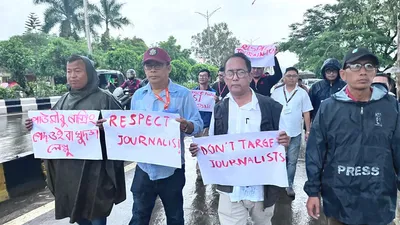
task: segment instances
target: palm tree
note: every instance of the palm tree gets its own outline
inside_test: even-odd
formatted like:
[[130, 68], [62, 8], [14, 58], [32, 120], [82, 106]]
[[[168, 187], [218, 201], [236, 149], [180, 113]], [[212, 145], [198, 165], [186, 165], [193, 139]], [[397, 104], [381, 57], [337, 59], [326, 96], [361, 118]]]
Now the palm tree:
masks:
[[[59, 32], [60, 37], [73, 37], [78, 40], [79, 36], [79, 32], [84, 31], [83, 0], [33, 0], [34, 4], [45, 4], [49, 6], [45, 11], [44, 14], [45, 19], [43, 27], [43, 32], [49, 33], [52, 28], [59, 24], [60, 25]], [[89, 20], [91, 23], [91, 31], [94, 31], [93, 27], [100, 24], [100, 17], [90, 13]]]
[[101, 18], [101, 22], [104, 22], [106, 27], [106, 32], [105, 30], [104, 36], [109, 37], [110, 26], [113, 28], [121, 29], [124, 26], [130, 25], [131, 23], [129, 19], [121, 15], [121, 9], [124, 4], [125, 3], [117, 3], [116, 0], [100, 0], [101, 8], [95, 7], [93, 9], [100, 17]]

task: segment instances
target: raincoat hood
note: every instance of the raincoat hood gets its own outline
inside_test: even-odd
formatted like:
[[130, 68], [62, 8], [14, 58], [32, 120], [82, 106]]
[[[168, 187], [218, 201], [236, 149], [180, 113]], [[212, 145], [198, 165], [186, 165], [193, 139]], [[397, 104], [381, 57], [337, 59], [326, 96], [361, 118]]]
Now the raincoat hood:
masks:
[[88, 77], [88, 79], [87, 83], [85, 87], [81, 89], [73, 89], [68, 85], [67, 85], [69, 93], [68, 100], [67, 98], [66, 105], [69, 110], [70, 109], [74, 109], [77, 104], [84, 99], [90, 95], [96, 92], [100, 91], [98, 85], [99, 87], [99, 79], [96, 71], [93, 65], [95, 63], [88, 58], [84, 56], [74, 56], [82, 60], [85, 64], [86, 73]]
[[[370, 101], [376, 101], [381, 99], [387, 95], [388, 93], [386, 89], [385, 91], [385, 88], [379, 85], [375, 85], [371, 87], [372, 89], [372, 93]], [[353, 100], [347, 95], [345, 91], [347, 87], [347, 84], [345, 87], [341, 89], [342, 90], [338, 92], [333, 95], [333, 98], [339, 101], [348, 102], [353, 102]]]
[[[340, 62], [337, 59], [333, 58], [329, 58], [325, 60], [322, 67], [321, 68], [321, 75], [326, 81], [325, 70], [325, 69], [329, 67], [338, 70], [336, 71], [340, 71], [341, 67], [342, 67]], [[337, 80], [341, 79], [340, 78], [339, 74], [336, 79]]]

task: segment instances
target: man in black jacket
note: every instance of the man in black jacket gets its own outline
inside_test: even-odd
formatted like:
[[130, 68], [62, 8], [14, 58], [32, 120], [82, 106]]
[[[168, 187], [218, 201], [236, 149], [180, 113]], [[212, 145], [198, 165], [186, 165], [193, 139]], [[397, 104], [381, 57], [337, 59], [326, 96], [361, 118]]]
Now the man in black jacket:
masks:
[[324, 212], [328, 219], [328, 225], [361, 224], [387, 225], [394, 219], [396, 206], [397, 192], [400, 182], [399, 176], [400, 168], [400, 129], [399, 106], [395, 99], [378, 87], [370, 87], [374, 78], [379, 64], [378, 58], [365, 48], [358, 48], [350, 51], [344, 58], [344, 68], [340, 70], [340, 75], [347, 83], [346, 87], [322, 103], [313, 123], [307, 145], [306, 154], [306, 167], [308, 179], [304, 188], [309, 197], [307, 204], [308, 214], [314, 218], [319, 218], [320, 202], [320, 194], [323, 199]]
[[264, 74], [264, 67], [253, 67], [251, 71], [251, 74], [253, 78], [252, 82], [250, 83], [250, 87], [257, 93], [266, 96], [270, 96], [271, 94], [271, 88], [276, 84], [277, 84], [282, 77], [282, 72], [277, 58], [275, 55], [274, 61], [275, 59], [274, 74], [275, 75]]
[[324, 80], [322, 80], [316, 83], [310, 88], [309, 93], [310, 99], [312, 103], [314, 109], [311, 113], [311, 119], [313, 120], [317, 112], [322, 101], [328, 98], [333, 94], [341, 90], [346, 84], [343, 80], [340, 79], [339, 74], [339, 70], [341, 69], [341, 65], [338, 60], [333, 58], [328, 58], [324, 63], [321, 69], [321, 74]]
[[[282, 107], [279, 103], [268, 97], [257, 94], [251, 89], [249, 85], [252, 79], [250, 72], [251, 70], [251, 61], [242, 53], [237, 53], [229, 57], [225, 65], [225, 71], [224, 78], [230, 92], [225, 99], [221, 101], [215, 106], [213, 115], [210, 126], [210, 135], [222, 135], [266, 131], [279, 130], [279, 123]], [[273, 215], [275, 203], [279, 197], [280, 193], [284, 189], [273, 185], [243, 186], [228, 186], [218, 185], [217, 188], [220, 194], [218, 210], [219, 218], [221, 225], [246, 225], [249, 215], [252, 219], [254, 225], [271, 225], [271, 219]], [[286, 132], [279, 132], [278, 143], [287, 147], [289, 144], [289, 137]], [[198, 149], [197, 144], [192, 143], [189, 149], [193, 156], [197, 155]]]

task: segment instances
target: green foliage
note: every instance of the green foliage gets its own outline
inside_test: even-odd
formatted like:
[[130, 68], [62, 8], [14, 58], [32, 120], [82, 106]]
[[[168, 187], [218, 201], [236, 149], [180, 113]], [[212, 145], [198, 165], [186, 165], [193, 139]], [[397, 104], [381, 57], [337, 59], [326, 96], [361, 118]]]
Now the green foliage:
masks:
[[170, 78], [176, 82], [180, 83], [184, 82], [188, 80], [188, 73], [190, 68], [190, 64], [185, 61], [177, 60], [173, 60], [172, 62], [171, 60], [172, 70], [172, 71], [170, 75]]
[[17, 37], [11, 37], [8, 41], [4, 41], [0, 42], [0, 66], [12, 74], [12, 79], [13, 79], [24, 88], [26, 87], [26, 83], [25, 74], [26, 72], [31, 66], [34, 61], [33, 57], [33, 53], [31, 49], [25, 47], [22, 41]]
[[106, 69], [118, 70], [124, 73], [129, 69], [133, 68], [135, 64], [136, 65], [137, 65], [136, 61], [138, 57], [137, 56], [137, 55], [133, 50], [125, 48], [117, 48], [117, 49], [110, 51], [109, 50], [106, 54], [106, 65], [109, 67]]
[[33, 88], [34, 94], [35, 95], [30, 97], [40, 97], [55, 96], [59, 96], [67, 92], [68, 91], [66, 85], [61, 84], [54, 86], [50, 85], [43, 81], [36, 81], [38, 82], [34, 82], [30, 83], [30, 86]]
[[209, 33], [208, 29], [204, 29], [202, 32], [197, 34], [192, 37], [193, 50], [196, 56], [200, 58], [205, 58], [206, 62], [215, 66], [221, 66], [225, 59], [230, 55], [234, 53], [235, 48], [239, 46], [240, 42], [233, 34], [229, 29], [227, 23], [219, 23], [211, 27]]
[[110, 27], [120, 29], [124, 26], [130, 25], [131, 24], [130, 20], [126, 17], [122, 16], [121, 11], [121, 9], [124, 4], [120, 3], [117, 3], [116, 0], [100, 0], [100, 7], [94, 6], [93, 7], [94, 12], [96, 12], [96, 14], [100, 16], [100, 19], [101, 23], [105, 23], [106, 27], [106, 29], [104, 35], [105, 38], [109, 38], [109, 32]]
[[191, 90], [198, 86], [199, 84], [197, 82], [193, 81], [188, 81], [183, 83], [182, 82], [182, 86], [183, 86], [189, 89], [190, 90]]
[[20, 97], [19, 92], [20, 88], [18, 87], [8, 88], [4, 88], [0, 87], [0, 99], [15, 99]]
[[396, 26], [397, 22], [397, 15], [400, 10], [400, 5], [398, 0], [341, 0], [334, 4], [318, 5], [311, 9], [308, 9], [304, 16], [303, 22], [290, 25], [291, 33], [288, 40], [280, 43], [280, 50], [284, 51], [288, 50], [297, 54], [299, 58], [299, 64], [297, 65], [300, 69], [312, 71], [319, 75], [321, 65], [326, 58], [334, 57], [341, 60], [347, 51], [351, 48], [363, 46], [371, 49], [379, 58], [381, 63], [381, 67], [390, 67], [395, 61], [396, 44], [395, 39], [397, 32]]
[[66, 66], [68, 58], [73, 54], [85, 55], [86, 49], [86, 45], [84, 41], [80, 41], [76, 42], [72, 40], [69, 40], [61, 38], [56, 38], [50, 41], [50, 42], [44, 50], [44, 51], [40, 53], [36, 61], [38, 67], [36, 76], [44, 76], [51, 77], [55, 76], [60, 77], [66, 76]]

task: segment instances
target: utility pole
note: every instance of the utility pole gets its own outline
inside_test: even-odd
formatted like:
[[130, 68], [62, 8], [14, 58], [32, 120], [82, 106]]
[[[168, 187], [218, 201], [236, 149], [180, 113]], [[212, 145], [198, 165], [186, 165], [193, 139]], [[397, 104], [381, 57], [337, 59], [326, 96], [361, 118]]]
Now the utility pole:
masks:
[[194, 12], [204, 17], [207, 21], [207, 27], [208, 39], [208, 43], [209, 47], [208, 45], [209, 58], [211, 61], [211, 34], [209, 20], [214, 13], [220, 9], [222, 8], [220, 7], [216, 9], [210, 13], [209, 13], [208, 9], [206, 13], [207, 14], [205, 14], [198, 12]]
[[257, 39], [252, 40], [254, 39], [246, 40], [245, 41], [247, 42], [251, 45], [253, 45], [254, 42], [260, 39], [261, 38], [255, 38]]
[[92, 55], [92, 49], [90, 35], [90, 26], [88, 16], [88, 0], [83, 0], [84, 6], [84, 13], [85, 27], [87, 43], [88, 47], [88, 51], [89, 55]]

